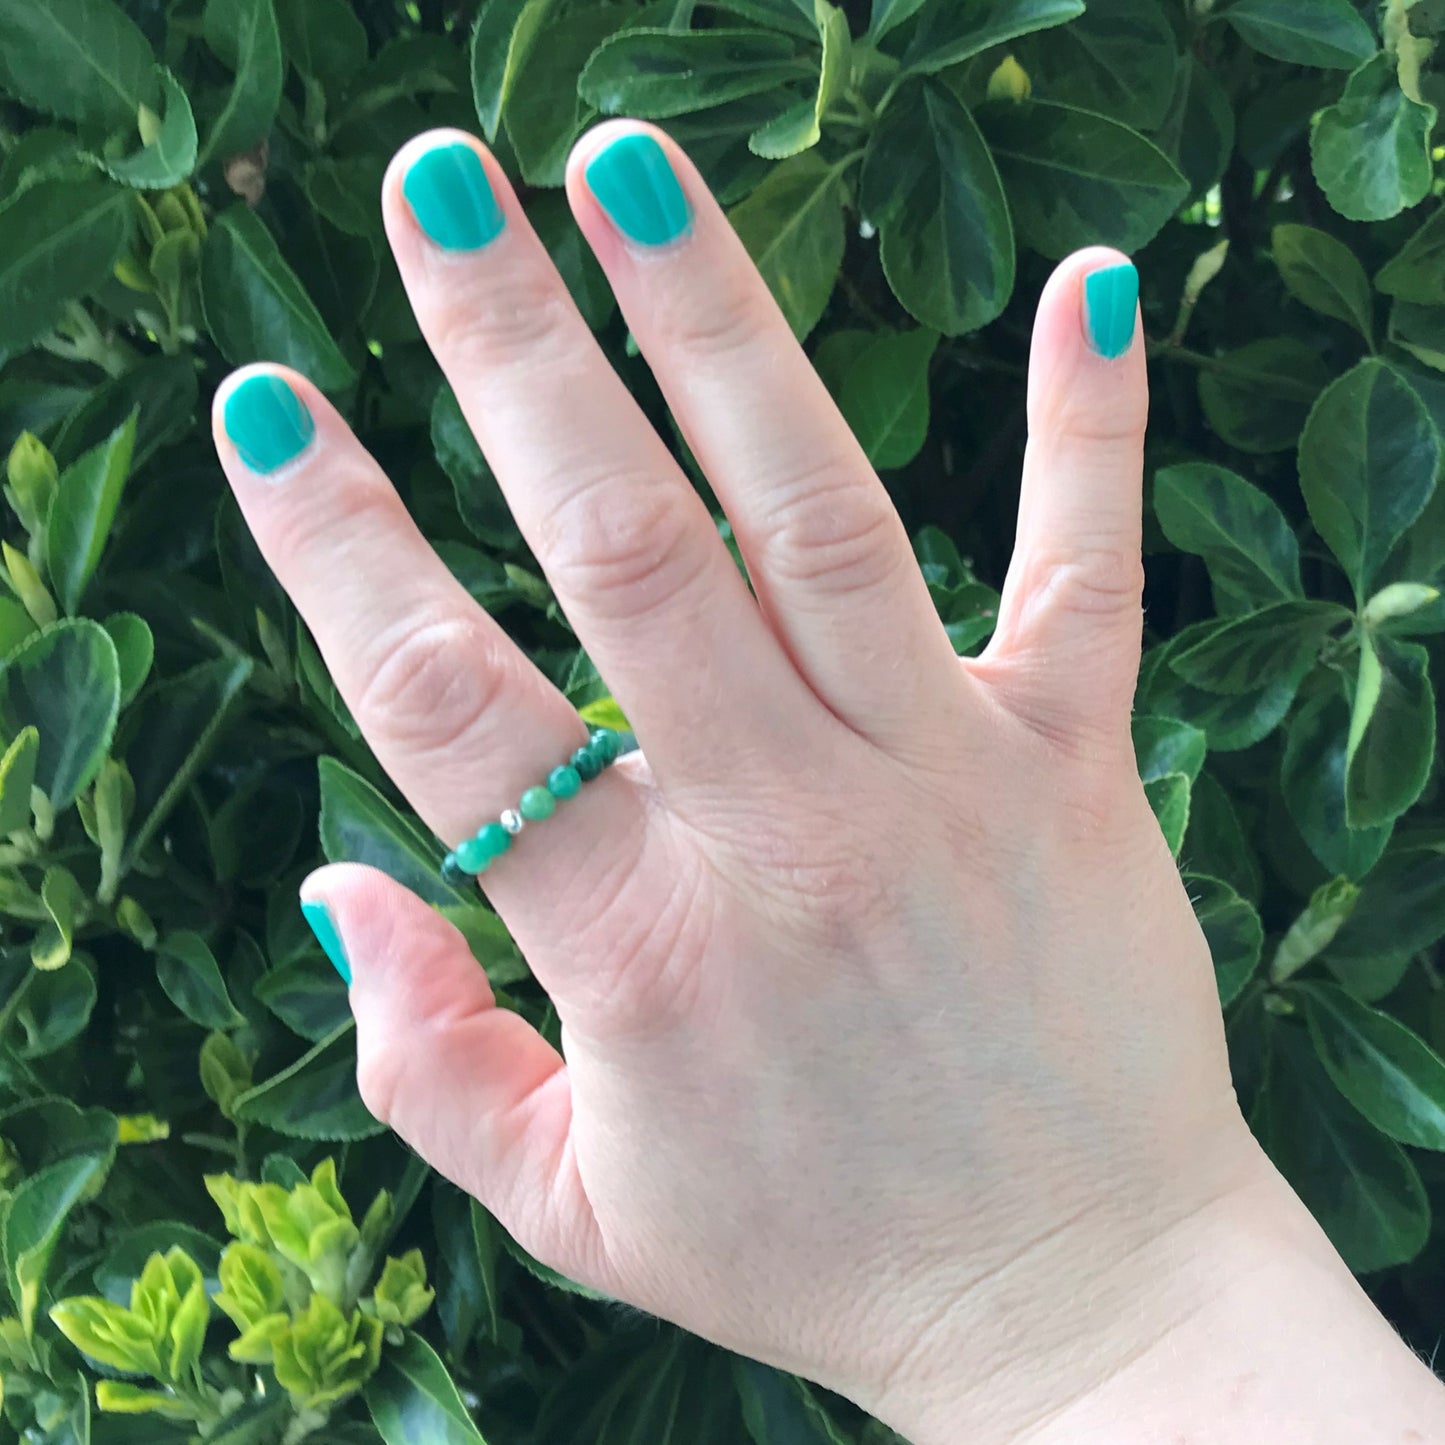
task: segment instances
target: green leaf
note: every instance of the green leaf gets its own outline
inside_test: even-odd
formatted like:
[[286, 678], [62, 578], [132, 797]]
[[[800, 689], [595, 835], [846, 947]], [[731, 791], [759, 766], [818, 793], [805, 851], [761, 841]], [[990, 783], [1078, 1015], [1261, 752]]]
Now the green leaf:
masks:
[[868, 31], [868, 39], [876, 44], [889, 32], [913, 17], [929, 0], [872, 0], [870, 25]]
[[1237, 0], [1217, 13], [1254, 49], [1272, 58], [1305, 66], [1351, 70], [1374, 55], [1378, 48], [1372, 31], [1348, 0]]
[[863, 348], [845, 373], [840, 398], [840, 409], [872, 464], [879, 469], [899, 468], [912, 460], [922, 446], [927, 433], [929, 417], [928, 367], [939, 340], [936, 332], [924, 329], [902, 332], [880, 332]]
[[1382, 292], [1402, 300], [1424, 305], [1445, 305], [1445, 205], [1441, 203], [1392, 259], [1375, 276], [1375, 287]]
[[1009, 212], [993, 159], [971, 115], [950, 88], [926, 79], [905, 84], [876, 127], [862, 165], [863, 212], [880, 228], [882, 264], [895, 296], [920, 323], [952, 336], [977, 329], [996, 317], [1007, 302], [1014, 283], [1015, 255]]
[[0, 663], [0, 733], [13, 737], [29, 725], [39, 729], [39, 745], [35, 782], [57, 812], [67, 807], [98, 773], [114, 734], [119, 705], [119, 670], [115, 647], [104, 628], [90, 620], [78, 619], [55, 623], [25, 641]]
[[1226, 1006], [1234, 1000], [1253, 976], [1261, 957], [1264, 933], [1260, 917], [1252, 905], [1224, 881], [1191, 873], [1185, 876], [1185, 882], [1196, 916], [1210, 948], [1221, 1006]]
[[1438, 371], [1445, 371], [1445, 305], [1428, 306], [1397, 300], [1391, 308], [1388, 326], [1389, 339], [1413, 355], [1422, 363]]
[[351, 83], [368, 58], [368, 42], [366, 29], [350, 0], [280, 0], [275, 10], [285, 56], [303, 76], [321, 84], [326, 90], [339, 89]]
[[849, 1445], [848, 1441], [834, 1426], [805, 1381], [754, 1360], [734, 1356], [731, 1362], [734, 1382], [741, 1402], [744, 1422], [754, 1445]]
[[1291, 995], [1302, 1000], [1311, 1035], [1319, 1059], [1342, 1094], [1379, 1130], [1402, 1143], [1433, 1150], [1445, 1150], [1445, 1062], [1421, 1039], [1401, 1022], [1360, 1002], [1336, 985], [1312, 982], [1296, 985]]
[[749, 138], [749, 148], [757, 155], [772, 159], [783, 159], [810, 148], [820, 141], [825, 114], [836, 99], [845, 92], [851, 77], [851, 34], [846, 16], [842, 10], [824, 0], [819, 0], [819, 25], [822, 53], [817, 84], [812, 98], [802, 100], [752, 133]]
[[1313, 601], [1281, 602], [1248, 614], [1205, 626], [1199, 638], [1169, 657], [1170, 667], [1188, 682], [1211, 691], [1229, 694], [1250, 692], [1260, 686], [1262, 680], [1286, 675], [1298, 680], [1315, 659], [1326, 637], [1350, 616], [1343, 608], [1331, 603]]
[[47, 566], [52, 587], [67, 614], [74, 615], [105, 547], [131, 464], [136, 433], [137, 413], [133, 413], [105, 442], [85, 454], [61, 474], [46, 531]]
[[1374, 1129], [1342, 1098], [1316, 1056], [1303, 1029], [1272, 1021], [1265, 1087], [1250, 1123], [1277, 1167], [1313, 1213], [1351, 1269], [1361, 1274], [1407, 1262], [1423, 1248], [1430, 1231], [1430, 1205], [1417, 1171], [1400, 1147]]
[[1189, 193], [1189, 183], [1160, 148], [1137, 132], [1105, 116], [1051, 102], [1028, 100], [997, 102], [984, 107], [978, 117], [999, 169], [1019, 239], [1044, 256], [1057, 259], [1082, 246], [1104, 243], [1131, 252], [1148, 243], [1177, 211]]
[[0, 354], [21, 352], [58, 321], [67, 303], [89, 294], [107, 280], [128, 239], [130, 201], [127, 193], [105, 180], [40, 180], [0, 206], [0, 232], [6, 239], [0, 258]]
[[229, 97], [211, 123], [201, 162], [214, 158], [223, 160], [252, 148], [268, 137], [279, 106], [285, 72], [273, 0], [208, 0], [203, 16], [203, 30], [207, 44], [235, 74]]
[[430, 424], [431, 441], [438, 462], [452, 483], [459, 514], [470, 532], [494, 548], [513, 549], [520, 541], [520, 534], [495, 475], [477, 443], [451, 387], [444, 383], [438, 390], [431, 409]]
[[100, 384], [66, 417], [53, 446], [56, 460], [63, 468], [103, 442], [136, 411], [137, 415], [132, 471], [138, 471], [159, 449], [175, 440], [192, 426], [198, 395], [196, 367], [189, 358], [152, 355], [118, 377]]
[[23, 1059], [40, 1059], [55, 1052], [79, 1036], [87, 1026], [97, 1000], [97, 988], [94, 973], [82, 955], [74, 954], [68, 966], [51, 972], [33, 972], [14, 1017], [24, 1036], [17, 1046], [17, 1051]]
[[240, 698], [254, 666], [249, 658], [241, 657], [203, 663], [149, 691], [141, 704], [127, 715], [127, 736], [131, 741], [125, 755], [136, 788], [135, 817], [139, 822], [129, 840], [125, 862], [127, 868], [155, 835], [206, 762]]
[[148, 41], [127, 14], [112, 0], [0, 0], [0, 87], [41, 112], [106, 131], [134, 127], [140, 105], [154, 105], [157, 98], [156, 63]]
[[1431, 497], [1441, 457], [1441, 440], [1420, 398], [1393, 368], [1368, 358], [1329, 386], [1319, 398], [1306, 423], [1298, 454], [1301, 486], [1314, 525], [1352, 581], [1357, 599], [1362, 605], [1388, 554]]
[[246, 1022], [232, 1002], [214, 955], [202, 936], [190, 931], [179, 931], [163, 937], [156, 951], [157, 980], [169, 998], [185, 1016], [205, 1029], [222, 1030], [241, 1026]]
[[776, 166], [750, 196], [728, 214], [732, 223], [797, 336], [802, 339], [813, 329], [827, 304], [844, 257], [844, 193], [838, 170], [810, 151]]
[[1180, 49], [1169, 17], [1156, 0], [1088, 0], [1084, 14], [1071, 23], [1024, 41], [1018, 53], [1039, 98], [1065, 103], [1108, 116], [1135, 129], [1150, 130], [1162, 123], [1173, 97]]
[[747, 96], [768, 92], [809, 74], [791, 39], [771, 31], [722, 29], [677, 32], [666, 29], [630, 28], [600, 44], [577, 79], [578, 94], [602, 113], [666, 119]]
[[1435, 107], [1406, 97], [1397, 81], [1395, 56], [1381, 51], [1351, 74], [1341, 99], [1318, 114], [1310, 131], [1314, 175], [1334, 209], [1349, 219], [1359, 221], [1384, 220], [1420, 202], [1428, 194], [1433, 173], [1429, 138], [1436, 119]]
[[1358, 902], [1360, 888], [1346, 877], [1335, 877], [1315, 890], [1307, 906], [1296, 918], [1279, 943], [1270, 970], [1271, 978], [1278, 983], [1287, 980], [1327, 948]]
[[1170, 772], [1146, 781], [1144, 787], [1146, 797], [1156, 817], [1172, 855], [1178, 858], [1188, 828], [1190, 797], [1190, 779], [1185, 773]]
[[236, 366], [259, 360], [276, 361], [302, 372], [322, 390], [338, 391], [355, 381], [355, 371], [336, 345], [317, 309], [286, 262], [262, 221], [242, 204], [223, 212], [211, 226], [202, 252], [201, 291], [208, 330], [226, 359]]
[[903, 58], [903, 69], [925, 74], [934, 73], [973, 57], [994, 46], [1033, 32], [1064, 24], [1085, 14], [1084, 0], [997, 0], [986, 6], [937, 3], [926, 6]]
[[1181, 856], [1189, 873], [1217, 878], [1252, 902], [1259, 902], [1262, 882], [1259, 862], [1228, 792], [1207, 770], [1195, 780], [1191, 793], [1189, 826]]
[[360, 1140], [385, 1132], [385, 1126], [373, 1118], [357, 1093], [354, 1024], [350, 1019], [286, 1069], [236, 1097], [232, 1104], [233, 1117], [240, 1121], [262, 1125], [288, 1137], [325, 1141]]
[[1295, 298], [1316, 311], [1352, 325], [1361, 333], [1367, 344], [1373, 346], [1373, 307], [1370, 283], [1360, 262], [1345, 244], [1325, 232], [1304, 225], [1288, 224], [1276, 226], [1271, 234], [1274, 258], [1287, 289]]
[[332, 757], [319, 758], [321, 801], [321, 843], [328, 861], [358, 861], [378, 868], [433, 904], [455, 904], [474, 901], [475, 895], [446, 884], [439, 875], [444, 849], [408, 818], [403, 816], [370, 784]]
[[272, 968], [256, 985], [253, 991], [255, 998], [273, 1012], [291, 1030], [309, 1041], [319, 1041], [344, 1024], [350, 1015], [346, 986], [329, 963], [321, 963], [319, 949], [316, 956], [291, 961]]
[[163, 190], [179, 184], [189, 178], [195, 170], [198, 152], [198, 133], [189, 98], [177, 79], [170, 71], [162, 69], [160, 73], [164, 100], [164, 112], [156, 136], [136, 154], [120, 159], [97, 158], [98, 164], [114, 179], [139, 190]]
[[31, 820], [31, 791], [34, 784], [39, 754], [39, 735], [35, 726], [27, 726], [17, 734], [0, 759], [0, 835], [6, 835], [28, 826]]
[[1297, 539], [1278, 506], [1260, 490], [1231, 471], [1211, 463], [1184, 463], [1162, 469], [1156, 474], [1153, 498], [1154, 512], [1168, 540], [1182, 550], [1202, 557], [1208, 566], [1217, 608], [1221, 613], [1237, 613], [1303, 597]]
[[1347, 748], [1345, 789], [1346, 821], [1351, 828], [1377, 827], [1392, 821], [1418, 800], [1431, 769], [1436, 743], [1434, 694], [1428, 671], [1429, 656], [1423, 647], [1364, 632], [1360, 639], [1360, 665]]
[[1200, 197], [1220, 181], [1235, 147], [1236, 123], [1232, 99], [1212, 68], [1192, 53], [1182, 58], [1180, 77], [1167, 115], [1152, 137], [1188, 179], [1191, 198]]
[[1203, 731], [1176, 718], [1136, 714], [1132, 720], [1132, 736], [1140, 779], [1147, 784], [1171, 774], [1182, 774], [1191, 785], [1199, 776], [1206, 757], [1207, 739]]
[[132, 701], [148, 677], [154, 656], [154, 638], [148, 625], [137, 613], [116, 613], [104, 619], [103, 625], [111, 637], [117, 651], [122, 707]]
[[1397, 837], [1378, 865], [1364, 878], [1359, 905], [1330, 947], [1330, 958], [1358, 960], [1414, 954], [1445, 938], [1445, 838], [1428, 834]]
[[1306, 702], [1289, 721], [1282, 763], [1281, 784], [1285, 805], [1309, 848], [1328, 872], [1358, 880], [1370, 871], [1383, 853], [1391, 835], [1391, 825], [1353, 829], [1346, 822], [1345, 781], [1351, 708], [1333, 685]]
[[408, 1331], [401, 1346], [386, 1349], [380, 1370], [364, 1386], [364, 1396], [370, 1415], [385, 1445], [485, 1445], [443, 1362], [420, 1336]]
[[53, 971], [62, 968], [70, 959], [77, 915], [83, 919], [87, 906], [85, 897], [73, 874], [63, 866], [53, 865], [45, 870], [41, 891], [41, 898], [49, 919], [32, 946], [31, 956], [34, 967], [42, 971]]
[[475, 106], [488, 142], [495, 141], [510, 94], [527, 53], [556, 8], [556, 0], [493, 0], [481, 9], [472, 32], [470, 47], [471, 76]]
[[1228, 445], [1249, 453], [1264, 454], [1295, 448], [1310, 408], [1331, 375], [1317, 351], [1294, 337], [1272, 337], [1250, 342], [1215, 359], [1213, 367], [1200, 373], [1199, 398], [1210, 426]]

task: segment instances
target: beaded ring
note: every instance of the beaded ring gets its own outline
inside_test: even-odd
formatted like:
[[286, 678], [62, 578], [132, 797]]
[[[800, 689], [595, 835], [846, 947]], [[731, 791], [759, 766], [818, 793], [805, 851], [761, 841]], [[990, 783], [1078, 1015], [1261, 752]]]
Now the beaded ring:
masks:
[[491, 864], [509, 850], [515, 838], [529, 822], [540, 822], [552, 816], [558, 803], [576, 796], [584, 783], [594, 780], [621, 755], [631, 750], [617, 732], [605, 727], [592, 730], [588, 742], [548, 774], [544, 783], [524, 790], [517, 807], [507, 809], [446, 855], [440, 868], [443, 879], [452, 886], [461, 886], [488, 869]]

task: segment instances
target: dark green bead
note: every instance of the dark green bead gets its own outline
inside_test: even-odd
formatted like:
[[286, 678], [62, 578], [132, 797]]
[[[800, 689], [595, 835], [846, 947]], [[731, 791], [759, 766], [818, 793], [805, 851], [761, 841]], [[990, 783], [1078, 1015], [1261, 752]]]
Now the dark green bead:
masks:
[[598, 728], [591, 733], [588, 746], [592, 752], [605, 767], [618, 757], [620, 749], [620, 737], [610, 728]]
[[461, 887], [470, 882], [471, 876], [461, 865], [455, 852], [449, 852], [443, 861], [441, 869], [441, 874], [444, 881], [454, 887]]
[[485, 825], [478, 833], [477, 839], [487, 852], [487, 856], [489, 861], [505, 853], [512, 845], [513, 837], [499, 821], [493, 821]]
[[519, 809], [523, 817], [530, 821], [542, 821], [552, 816], [556, 807], [556, 801], [546, 787], [536, 786], [526, 789], [520, 800]]
[[581, 747], [571, 756], [570, 764], [577, 772], [584, 783], [594, 779], [602, 772], [604, 765], [588, 746]]
[[466, 873], [475, 875], [484, 871], [494, 855], [489, 849], [479, 834], [459, 844], [453, 855], [460, 869]]
[[581, 778], [577, 769], [569, 764], [557, 767], [548, 775], [546, 786], [554, 798], [561, 800], [569, 799], [579, 792], [581, 784]]

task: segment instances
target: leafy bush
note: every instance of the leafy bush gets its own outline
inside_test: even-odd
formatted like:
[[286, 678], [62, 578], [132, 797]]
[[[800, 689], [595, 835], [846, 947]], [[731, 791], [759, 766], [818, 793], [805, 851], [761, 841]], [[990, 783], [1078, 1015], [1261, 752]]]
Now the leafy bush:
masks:
[[1434, 766], [1445, 565], [1445, 218], [1432, 51], [1445, 20], [1440, 0], [880, 0], [838, 8], [819, 0], [443, 0], [0, 0], [0, 441], [9, 457], [0, 623], [0, 1214], [8, 1318], [0, 1320], [4, 1442], [363, 1442], [880, 1444], [888, 1434], [838, 1401], [567, 1286], [380, 1129], [356, 1096], [347, 1000], [295, 909], [296, 881], [323, 856], [378, 863], [458, 921], [503, 998], [556, 1037], [555, 1018], [492, 913], [438, 878], [440, 850], [389, 787], [230, 502], [206, 435], [206, 401], [229, 366], [265, 357], [296, 365], [337, 398], [457, 577], [595, 720], [616, 711], [555, 605], [415, 328], [380, 231], [376, 183], [397, 145], [429, 124], [481, 127], [520, 182], [528, 211], [609, 356], [670, 437], [656, 394], [556, 190], [569, 143], [600, 112], [658, 117], [696, 156], [899, 504], [957, 649], [986, 640], [1013, 533], [1030, 313], [1051, 260], [1098, 239], [1139, 254], [1154, 393], [1147, 502], [1148, 634], [1135, 731], [1141, 772], [1213, 947], [1239, 1091], [1256, 1131], [1395, 1322], [1426, 1347], [1444, 1331], [1445, 1080], [1445, 824]]

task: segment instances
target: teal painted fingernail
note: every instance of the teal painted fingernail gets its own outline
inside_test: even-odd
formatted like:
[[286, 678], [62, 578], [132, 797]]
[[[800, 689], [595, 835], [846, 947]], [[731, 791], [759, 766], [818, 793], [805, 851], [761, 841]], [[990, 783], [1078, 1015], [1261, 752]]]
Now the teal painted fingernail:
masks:
[[339, 975], [349, 987], [352, 981], [352, 975], [342, 942], [326, 905], [322, 900], [301, 900], [302, 912], [318, 941]]
[[589, 188], [617, 228], [629, 238], [644, 245], [655, 246], [674, 240], [690, 226], [691, 208], [660, 144], [648, 133], [628, 133], [612, 141], [593, 157], [585, 169]]
[[1138, 295], [1138, 272], [1131, 263], [1125, 262], [1095, 271], [1086, 278], [1084, 285], [1086, 331], [1090, 344], [1097, 353], [1111, 359], [1121, 356], [1130, 346], [1134, 336]]
[[226, 433], [247, 466], [258, 473], [269, 474], [291, 461], [308, 446], [315, 434], [314, 422], [307, 408], [283, 379], [270, 373], [258, 373], [246, 378], [231, 391], [225, 402], [223, 420]]
[[498, 236], [505, 227], [505, 217], [498, 204], [480, 158], [473, 148], [460, 142], [435, 147], [421, 154], [410, 166], [403, 181], [404, 194], [420, 227], [433, 242], [447, 251], [466, 251], [480, 249]]

